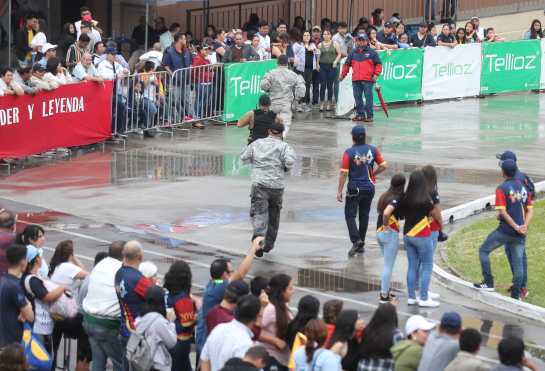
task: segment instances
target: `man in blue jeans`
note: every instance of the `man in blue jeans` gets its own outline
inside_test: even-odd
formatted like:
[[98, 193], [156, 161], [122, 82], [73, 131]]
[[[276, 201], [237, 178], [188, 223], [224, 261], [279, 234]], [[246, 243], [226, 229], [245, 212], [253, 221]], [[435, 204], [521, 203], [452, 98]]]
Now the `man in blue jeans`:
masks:
[[[337, 201], [342, 202], [344, 185], [348, 179], [345, 209], [345, 217], [352, 246], [348, 254], [351, 257], [358, 253], [363, 253], [366, 234], [368, 228], [369, 214], [371, 204], [375, 191], [375, 176], [386, 170], [386, 162], [377, 148], [366, 143], [366, 134], [365, 127], [357, 124], [352, 130], [353, 146], [345, 151], [343, 156], [340, 173], [337, 197]], [[359, 229], [356, 223], [356, 217], [359, 213]]]
[[[530, 177], [529, 177], [519, 169], [517, 164], [517, 170], [514, 178], [520, 181], [526, 189], [528, 193], [533, 199], [535, 190], [534, 184]], [[527, 288], [527, 260], [526, 249], [523, 256], [523, 279], [520, 296], [524, 299], [530, 294]], [[500, 166], [503, 161], [510, 159], [516, 163], [517, 159], [516, 154], [510, 150], [505, 151], [497, 154], [496, 157], [500, 162]], [[513, 272], [512, 258], [510, 254], [510, 250], [506, 248], [505, 251], [507, 257], [512, 271]], [[509, 293], [513, 288], [512, 286], [508, 289]]]
[[511, 257], [513, 276], [513, 287], [510, 294], [512, 298], [519, 299], [524, 277], [523, 264], [523, 258], [528, 227], [533, 215], [532, 202], [532, 197], [520, 181], [515, 178], [517, 167], [515, 161], [510, 159], [500, 162], [505, 181], [496, 189], [496, 208], [498, 212], [499, 226], [487, 238], [480, 248], [479, 253], [484, 282], [474, 284], [474, 288], [490, 291], [494, 291], [494, 283], [490, 265], [489, 254], [503, 244]]
[[[352, 77], [353, 93], [356, 105], [356, 115], [353, 119], [353, 121], [373, 122], [373, 86], [382, 71], [382, 66], [381, 61], [377, 53], [368, 46], [368, 36], [364, 33], [360, 33], [356, 39], [356, 47], [348, 56], [342, 70], [339, 80], [342, 81], [346, 76], [352, 67]], [[365, 94], [365, 105], [362, 97]]]

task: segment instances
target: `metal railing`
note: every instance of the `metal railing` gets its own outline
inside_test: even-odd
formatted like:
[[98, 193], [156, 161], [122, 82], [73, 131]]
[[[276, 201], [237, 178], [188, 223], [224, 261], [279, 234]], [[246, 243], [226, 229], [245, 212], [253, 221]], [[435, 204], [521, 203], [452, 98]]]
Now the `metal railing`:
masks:
[[151, 131], [181, 128], [185, 125], [207, 120], [222, 121], [224, 88], [223, 73], [223, 64], [206, 65], [190, 67], [176, 70], [171, 75], [168, 71], [136, 73], [118, 80], [115, 85], [112, 100], [112, 132], [114, 136], [120, 136], [132, 133], [143, 133]]

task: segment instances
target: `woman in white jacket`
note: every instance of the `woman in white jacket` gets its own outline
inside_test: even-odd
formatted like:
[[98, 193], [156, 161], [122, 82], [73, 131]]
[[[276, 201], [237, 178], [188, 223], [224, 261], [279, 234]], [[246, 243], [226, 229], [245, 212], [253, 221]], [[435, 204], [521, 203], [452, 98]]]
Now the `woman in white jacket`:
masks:
[[317, 61], [319, 52], [315, 45], [311, 40], [311, 36], [310, 32], [306, 31], [303, 33], [302, 37], [298, 35], [297, 31], [292, 33], [292, 37], [298, 37], [292, 47], [294, 55], [294, 71], [304, 77], [306, 90], [305, 97], [301, 99], [298, 109], [299, 112], [306, 112], [310, 111], [310, 106], [311, 98], [310, 89], [312, 82], [313, 71], [318, 70], [318, 66]]
[[172, 310], [167, 316], [165, 304], [165, 291], [160, 286], [151, 286], [146, 292], [145, 301], [141, 309], [141, 315], [136, 322], [136, 331], [144, 336], [150, 347], [154, 362], [152, 370], [159, 371], [170, 371], [172, 366], [172, 360], [169, 351], [176, 345], [177, 339], [175, 324], [174, 325], [175, 315]]
[[56, 87], [70, 83], [72, 83], [72, 79], [66, 68], [62, 66], [58, 58], [54, 57], [49, 59], [46, 64], [46, 74], [44, 75], [44, 79], [53, 85], [56, 85]]

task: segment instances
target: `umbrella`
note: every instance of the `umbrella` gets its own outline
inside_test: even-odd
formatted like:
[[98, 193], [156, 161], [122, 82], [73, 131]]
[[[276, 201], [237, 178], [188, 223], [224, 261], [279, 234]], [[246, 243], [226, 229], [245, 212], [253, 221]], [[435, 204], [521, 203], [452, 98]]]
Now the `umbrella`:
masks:
[[375, 88], [382, 107], [387, 118], [388, 117], [389, 117], [387, 104], [386, 104], [382, 95], [381, 89], [379, 85], [377, 84], [375, 84]]

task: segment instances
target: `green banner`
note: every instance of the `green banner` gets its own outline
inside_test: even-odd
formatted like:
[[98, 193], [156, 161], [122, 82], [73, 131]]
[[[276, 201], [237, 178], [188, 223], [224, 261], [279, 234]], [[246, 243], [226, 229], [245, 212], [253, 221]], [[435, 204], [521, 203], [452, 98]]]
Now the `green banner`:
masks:
[[482, 60], [481, 87], [481, 94], [487, 94], [526, 90], [539, 89], [540, 83], [541, 54], [540, 45], [540, 40], [528, 40], [524, 41], [518, 41], [491, 43], [483, 43]]
[[[380, 86], [385, 102], [395, 102], [421, 100], [422, 98], [421, 84], [422, 78], [423, 54], [423, 49], [417, 48], [378, 52], [382, 62], [382, 72], [377, 82]], [[374, 102], [378, 102], [378, 98], [375, 91], [374, 96]]]
[[260, 83], [264, 75], [269, 71], [275, 68], [277, 64], [277, 60], [267, 60], [255, 62], [237, 63], [226, 65], [224, 69], [225, 82], [224, 109], [224, 121], [229, 122], [236, 121], [247, 112], [256, 108], [258, 102], [259, 96], [263, 93], [260, 88]]

